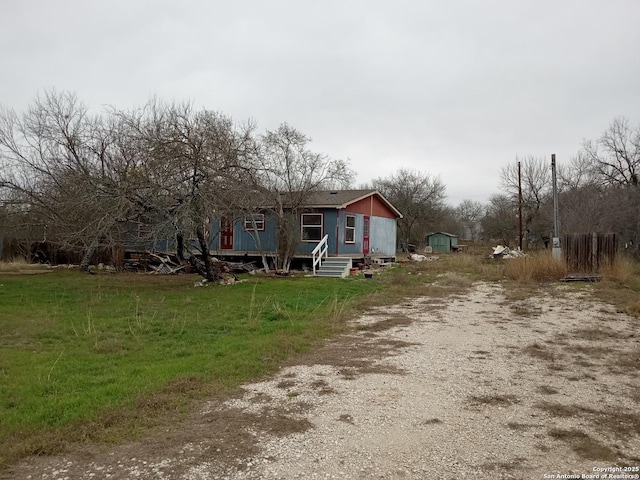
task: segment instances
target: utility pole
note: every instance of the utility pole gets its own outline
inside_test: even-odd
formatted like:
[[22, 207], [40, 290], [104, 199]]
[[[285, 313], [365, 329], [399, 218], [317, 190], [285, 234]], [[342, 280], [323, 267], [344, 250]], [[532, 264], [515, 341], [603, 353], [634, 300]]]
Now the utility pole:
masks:
[[522, 204], [522, 192], [521, 169], [521, 163], [522, 162], [518, 161], [518, 201], [519, 223], [519, 248], [521, 252], [523, 249], [523, 239]]
[[552, 254], [553, 258], [558, 259], [562, 259], [561, 245], [559, 236], [558, 217], [558, 198], [557, 189], [556, 166], [556, 155], [552, 153], [551, 160], [552, 175], [553, 197], [553, 211], [554, 229], [552, 245]]

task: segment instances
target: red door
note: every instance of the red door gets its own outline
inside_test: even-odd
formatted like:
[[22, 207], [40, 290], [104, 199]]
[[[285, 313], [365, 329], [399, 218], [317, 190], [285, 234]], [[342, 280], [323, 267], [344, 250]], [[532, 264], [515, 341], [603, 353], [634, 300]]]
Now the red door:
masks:
[[233, 249], [233, 219], [229, 217], [224, 217], [221, 219], [220, 248], [223, 249]]
[[363, 254], [369, 254], [370, 246], [370, 216], [364, 216], [363, 219]]

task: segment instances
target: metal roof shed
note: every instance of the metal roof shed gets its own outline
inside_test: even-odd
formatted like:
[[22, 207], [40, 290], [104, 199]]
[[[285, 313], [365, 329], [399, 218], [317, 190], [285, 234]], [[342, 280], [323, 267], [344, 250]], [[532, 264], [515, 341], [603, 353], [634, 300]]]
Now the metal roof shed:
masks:
[[431, 247], [433, 252], [450, 252], [457, 249], [458, 244], [458, 240], [457, 235], [450, 234], [445, 232], [435, 232], [427, 235], [427, 244]]

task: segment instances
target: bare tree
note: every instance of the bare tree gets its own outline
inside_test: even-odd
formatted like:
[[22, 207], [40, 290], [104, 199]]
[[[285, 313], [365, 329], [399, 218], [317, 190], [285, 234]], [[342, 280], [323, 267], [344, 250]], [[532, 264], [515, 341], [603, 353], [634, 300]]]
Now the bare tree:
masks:
[[[81, 265], [87, 269], [93, 253], [98, 246], [128, 243], [131, 224], [145, 218], [149, 224], [148, 241], [151, 247], [161, 238], [175, 236], [178, 255], [182, 258], [188, 249], [187, 259], [206, 279], [215, 280], [220, 276], [209, 256], [209, 244], [204, 225], [211, 212], [222, 210], [242, 180], [253, 177], [250, 162], [255, 150], [251, 124], [236, 129], [231, 119], [215, 112], [194, 110], [190, 104], [172, 105], [153, 100], [141, 109], [125, 112], [113, 109], [104, 117], [89, 116], [85, 106], [71, 93], [46, 92], [21, 118], [11, 110], [3, 110], [0, 116], [0, 187], [24, 205], [32, 218], [46, 225], [49, 239], [63, 246], [82, 247], [85, 253]], [[195, 239], [200, 255], [190, 252], [191, 239]]]
[[640, 163], [640, 126], [633, 128], [626, 118], [616, 118], [597, 141], [585, 141], [582, 149], [561, 176], [560, 219], [566, 231], [579, 233], [596, 232], [614, 232], [618, 234], [622, 244], [632, 252], [637, 254], [640, 240], [640, 217], [636, 214], [640, 208], [640, 188], [638, 182]]
[[509, 246], [516, 239], [518, 230], [517, 217], [517, 205], [510, 196], [504, 195], [493, 195], [490, 199], [485, 215], [481, 222], [485, 238], [499, 241], [504, 245]]
[[49, 91], [38, 97], [29, 109], [21, 117], [14, 110], [4, 109], [0, 112], [0, 186], [11, 191], [15, 201], [22, 203], [34, 221], [39, 221], [47, 230], [49, 240], [65, 248], [82, 248], [84, 252], [81, 266], [86, 269], [96, 247], [112, 245], [118, 234], [117, 221], [131, 209], [131, 203], [119, 193], [120, 172], [110, 164], [113, 146], [110, 125], [101, 118], [89, 115], [86, 108], [74, 94]]
[[480, 238], [481, 228], [481, 220], [485, 213], [485, 207], [482, 203], [466, 199], [465, 199], [454, 209], [454, 214], [458, 221], [462, 225], [463, 232], [459, 232], [462, 236], [462, 238], [468, 238], [472, 240], [477, 240]]
[[[218, 280], [221, 273], [211, 259], [209, 245], [211, 239], [207, 237], [206, 222], [212, 212], [225, 212], [234, 208], [236, 192], [241, 191], [243, 179], [252, 177], [250, 163], [255, 152], [255, 143], [252, 136], [254, 126], [250, 123], [237, 129], [230, 118], [215, 112], [205, 110], [197, 111], [189, 104], [166, 104], [153, 99], [144, 108], [130, 112], [116, 112], [117, 116], [126, 127], [142, 153], [129, 192], [134, 202], [142, 211], [151, 213], [155, 226], [154, 231], [164, 236], [175, 234], [177, 255], [187, 259], [197, 271], [210, 281]], [[198, 255], [191, 251], [189, 239], [195, 239]]]
[[[437, 223], [430, 223], [430, 227], [429, 232], [439, 231], [457, 235], [460, 239], [465, 238], [465, 227], [458, 217], [456, 208], [450, 205], [443, 205], [438, 211], [438, 218]], [[426, 237], [427, 232], [423, 230], [419, 234], [421, 239]]]
[[[540, 240], [548, 236], [553, 227], [551, 206], [552, 198], [552, 188], [550, 164], [545, 159], [532, 156], [528, 156], [519, 160], [521, 168], [523, 225], [525, 230], [525, 239], [530, 240]], [[518, 201], [518, 167], [517, 163], [505, 166], [501, 171], [501, 187], [516, 205]]]
[[616, 118], [598, 141], [585, 141], [583, 145], [583, 154], [593, 170], [605, 185], [638, 185], [640, 169], [640, 125], [634, 128], [630, 126], [628, 119], [624, 118]]
[[445, 186], [438, 177], [433, 177], [428, 174], [408, 169], [400, 169], [389, 177], [385, 178], [377, 178], [372, 181], [373, 187], [377, 189], [403, 214], [403, 218], [398, 220], [398, 232], [402, 243], [421, 243], [424, 239], [424, 234], [428, 233], [428, 229], [436, 225], [442, 219], [442, 210], [444, 206]]
[[274, 131], [267, 131], [261, 139], [255, 178], [254, 187], [263, 193], [261, 198], [277, 218], [278, 242], [278, 251], [277, 266], [285, 271], [289, 270], [292, 257], [296, 251], [300, 240], [300, 215], [304, 206], [312, 192], [333, 186], [347, 187], [352, 181], [353, 173], [344, 161], [331, 159], [324, 155], [309, 150], [310, 138], [285, 123]]
[[593, 169], [587, 156], [584, 152], [580, 152], [570, 159], [568, 164], [562, 163], [557, 165], [557, 169], [558, 191], [560, 192], [594, 186], [600, 188], [604, 185], [599, 178], [597, 172]]

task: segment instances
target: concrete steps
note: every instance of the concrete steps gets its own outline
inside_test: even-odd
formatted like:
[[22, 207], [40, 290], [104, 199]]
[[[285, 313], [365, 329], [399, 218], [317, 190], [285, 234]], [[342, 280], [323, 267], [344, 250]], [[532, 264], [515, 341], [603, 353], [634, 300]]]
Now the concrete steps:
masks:
[[348, 276], [352, 267], [352, 259], [347, 257], [329, 257], [324, 260], [321, 265], [316, 271], [315, 276], [320, 277], [326, 277], [343, 278]]

